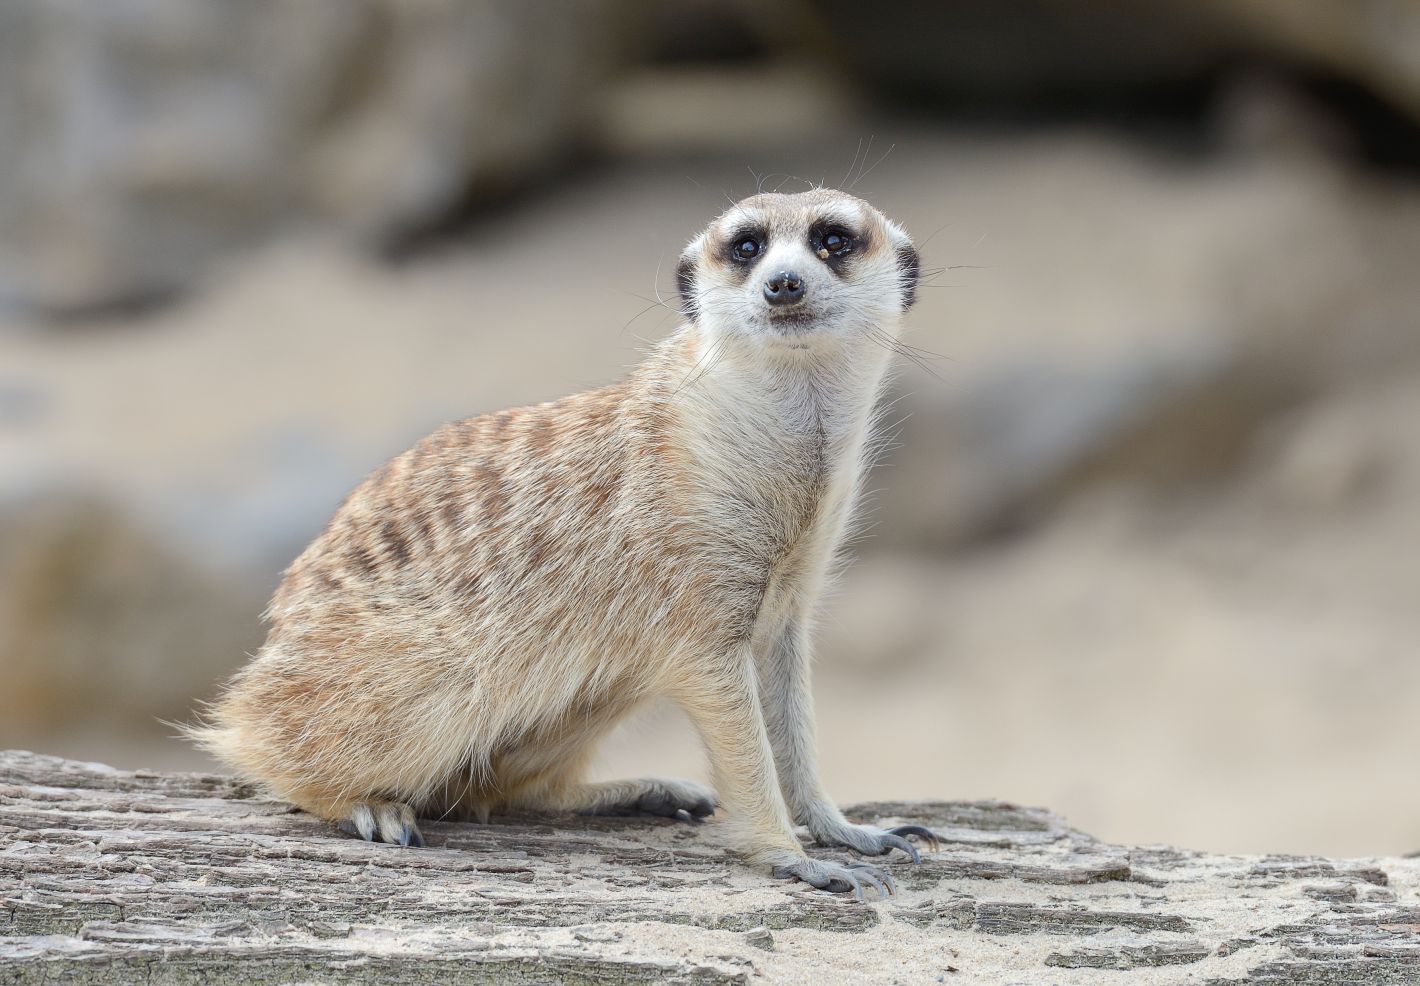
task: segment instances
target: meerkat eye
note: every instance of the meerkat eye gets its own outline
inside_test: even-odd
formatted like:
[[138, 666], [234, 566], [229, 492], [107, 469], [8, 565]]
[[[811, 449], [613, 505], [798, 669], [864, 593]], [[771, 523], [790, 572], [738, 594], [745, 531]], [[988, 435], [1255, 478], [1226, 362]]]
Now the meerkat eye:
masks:
[[736, 242], [733, 248], [734, 255], [737, 259], [746, 261], [751, 260], [758, 256], [761, 250], [761, 244], [755, 239], [751, 237], [745, 237]]
[[822, 246], [829, 254], [840, 255], [848, 251], [852, 245], [852, 237], [844, 231], [835, 229], [826, 232], [822, 238]]

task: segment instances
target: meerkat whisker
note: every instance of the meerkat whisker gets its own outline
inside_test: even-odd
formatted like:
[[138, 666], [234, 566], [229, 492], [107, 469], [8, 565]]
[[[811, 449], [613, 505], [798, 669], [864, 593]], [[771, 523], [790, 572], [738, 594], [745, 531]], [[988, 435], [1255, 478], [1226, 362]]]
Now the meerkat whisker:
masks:
[[863, 150], [863, 141], [860, 136], [854, 155], [849, 167], [839, 184], [847, 188], [847, 183], [858, 163], [858, 159]]
[[889, 156], [895, 148], [895, 142], [880, 157], [874, 164], [859, 174], [858, 178], [854, 180], [854, 182], [847, 187], [851, 190], [854, 187], [861, 181]]

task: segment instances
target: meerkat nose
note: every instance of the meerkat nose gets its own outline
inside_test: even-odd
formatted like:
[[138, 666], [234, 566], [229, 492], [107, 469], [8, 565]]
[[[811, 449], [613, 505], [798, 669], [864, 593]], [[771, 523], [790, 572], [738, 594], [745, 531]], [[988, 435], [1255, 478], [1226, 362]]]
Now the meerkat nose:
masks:
[[767, 279], [764, 286], [764, 295], [767, 302], [772, 305], [788, 305], [797, 303], [803, 299], [805, 291], [802, 279], [796, 272], [782, 271]]

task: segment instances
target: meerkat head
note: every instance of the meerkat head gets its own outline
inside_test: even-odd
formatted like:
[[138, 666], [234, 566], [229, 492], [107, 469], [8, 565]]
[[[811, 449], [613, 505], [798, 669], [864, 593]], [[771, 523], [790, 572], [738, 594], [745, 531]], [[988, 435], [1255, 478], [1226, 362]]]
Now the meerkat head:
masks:
[[813, 340], [833, 340], [874, 328], [894, 326], [914, 300], [919, 272], [918, 255], [905, 231], [869, 204], [841, 191], [819, 188], [797, 194], [761, 194], [742, 200], [711, 223], [683, 252], [676, 272], [684, 313], [702, 329], [712, 334], [741, 333], [802, 348]]

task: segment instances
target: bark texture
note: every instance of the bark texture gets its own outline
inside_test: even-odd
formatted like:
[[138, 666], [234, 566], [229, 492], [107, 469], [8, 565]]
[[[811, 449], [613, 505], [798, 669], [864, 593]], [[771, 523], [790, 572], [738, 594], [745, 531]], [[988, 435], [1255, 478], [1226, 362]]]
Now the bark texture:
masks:
[[0, 983], [384, 983], [405, 984], [536, 983], [969, 982], [973, 983], [1420, 984], [1420, 857], [1344, 861], [1292, 856], [1213, 856], [1164, 847], [1120, 847], [1092, 839], [1046, 811], [999, 803], [873, 803], [849, 811], [858, 821], [925, 823], [940, 833], [945, 846], [918, 866], [894, 861], [900, 894], [869, 905], [774, 881], [737, 863], [718, 842], [718, 827], [653, 820], [575, 817], [495, 819], [491, 825], [425, 823], [430, 848], [417, 850], [365, 844], [223, 776], [126, 771], [21, 752], [0, 752]]

